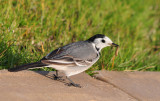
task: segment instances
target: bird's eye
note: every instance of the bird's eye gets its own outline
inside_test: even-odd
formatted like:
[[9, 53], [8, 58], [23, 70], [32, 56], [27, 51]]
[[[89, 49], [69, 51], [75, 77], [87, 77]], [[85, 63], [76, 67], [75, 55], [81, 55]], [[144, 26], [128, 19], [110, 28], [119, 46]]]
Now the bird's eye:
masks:
[[103, 39], [100, 41], [103, 43], [105, 43], [105, 40]]

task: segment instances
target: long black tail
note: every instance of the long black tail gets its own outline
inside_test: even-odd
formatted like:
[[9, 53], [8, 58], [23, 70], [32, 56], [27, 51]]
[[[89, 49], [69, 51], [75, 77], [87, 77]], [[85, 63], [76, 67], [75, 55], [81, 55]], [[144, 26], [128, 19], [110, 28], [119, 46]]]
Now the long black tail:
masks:
[[30, 68], [39, 67], [47, 66], [47, 65], [40, 62], [35, 62], [33, 63], [25, 64], [20, 66], [16, 66], [18, 67], [8, 69], [8, 71], [13, 72], [15, 72], [28, 69]]

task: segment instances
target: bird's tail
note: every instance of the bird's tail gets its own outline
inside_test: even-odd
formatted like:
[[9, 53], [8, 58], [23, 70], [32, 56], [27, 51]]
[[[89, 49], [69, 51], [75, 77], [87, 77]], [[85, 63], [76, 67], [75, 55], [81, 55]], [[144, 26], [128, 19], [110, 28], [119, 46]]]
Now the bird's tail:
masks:
[[13, 72], [15, 72], [28, 69], [30, 68], [39, 67], [47, 66], [47, 65], [40, 62], [35, 62], [33, 63], [25, 64], [20, 66], [16, 66], [18, 67], [8, 69], [8, 71]]

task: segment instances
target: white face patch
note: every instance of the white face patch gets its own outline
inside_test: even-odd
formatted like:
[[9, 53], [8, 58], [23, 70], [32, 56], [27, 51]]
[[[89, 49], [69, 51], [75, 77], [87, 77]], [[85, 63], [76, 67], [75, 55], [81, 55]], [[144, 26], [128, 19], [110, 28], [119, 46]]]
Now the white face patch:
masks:
[[102, 38], [96, 38], [93, 43], [95, 44], [95, 45], [99, 50], [100, 52], [102, 48], [109, 46], [111, 46], [113, 42], [112, 42], [110, 38], [106, 37]]

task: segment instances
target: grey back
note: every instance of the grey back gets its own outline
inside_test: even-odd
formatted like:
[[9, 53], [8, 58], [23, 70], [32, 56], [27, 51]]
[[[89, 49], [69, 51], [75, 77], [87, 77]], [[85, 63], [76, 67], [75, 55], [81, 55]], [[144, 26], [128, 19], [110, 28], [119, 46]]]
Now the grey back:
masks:
[[87, 41], [81, 41], [73, 43], [72, 43], [65, 46], [59, 48], [55, 50], [48, 54], [45, 58], [48, 59], [55, 59], [60, 58], [64, 56], [71, 56], [75, 58], [78, 58], [84, 60], [92, 60], [96, 58], [98, 56], [92, 45], [92, 43], [90, 43]]

